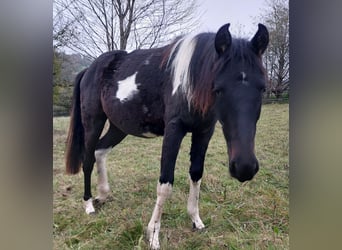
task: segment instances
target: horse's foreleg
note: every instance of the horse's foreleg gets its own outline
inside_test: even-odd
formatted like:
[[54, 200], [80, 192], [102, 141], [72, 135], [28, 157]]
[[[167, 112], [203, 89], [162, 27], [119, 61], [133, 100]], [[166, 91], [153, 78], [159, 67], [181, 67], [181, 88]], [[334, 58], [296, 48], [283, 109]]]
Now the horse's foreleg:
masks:
[[190, 172], [190, 188], [187, 206], [187, 210], [190, 217], [192, 221], [194, 229], [203, 229], [205, 226], [202, 221], [199, 215], [199, 210], [198, 205], [200, 188], [201, 180], [203, 174], [204, 162], [205, 156], [209, 141], [213, 132], [212, 128], [209, 132], [203, 133], [193, 132], [192, 137], [192, 143], [191, 147], [190, 158], [191, 164], [189, 174]]
[[153, 249], [158, 249], [160, 248], [159, 239], [159, 233], [161, 224], [161, 220], [162, 210], [165, 202], [167, 198], [171, 195], [172, 191], [172, 184], [168, 183], [163, 183], [165, 184], [158, 183], [157, 188], [157, 199], [149, 224], [148, 223], [147, 233], [149, 240], [149, 244], [152, 250]]
[[174, 178], [174, 174], [175, 164], [181, 142], [185, 134], [185, 130], [182, 128], [181, 124], [177, 121], [171, 121], [165, 128], [165, 133], [163, 141], [162, 153], [161, 162], [161, 170], [160, 175], [159, 182], [157, 186], [157, 199], [147, 230], [147, 235], [149, 239], [149, 244], [152, 249], [160, 249], [159, 238], [159, 234], [161, 222], [161, 217], [164, 204], [168, 197], [171, 195]]
[[192, 221], [193, 225], [193, 229], [203, 229], [205, 226], [202, 221], [199, 215], [199, 211], [198, 204], [199, 198], [200, 186], [201, 180], [195, 181], [192, 180], [190, 176], [190, 188], [187, 206], [187, 210], [190, 217]]

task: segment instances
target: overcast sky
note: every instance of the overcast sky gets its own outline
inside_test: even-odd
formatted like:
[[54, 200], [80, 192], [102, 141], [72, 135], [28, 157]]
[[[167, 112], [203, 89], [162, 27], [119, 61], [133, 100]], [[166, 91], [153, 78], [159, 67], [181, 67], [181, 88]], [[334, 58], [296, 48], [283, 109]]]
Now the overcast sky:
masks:
[[199, 11], [204, 13], [201, 19], [202, 22], [199, 31], [201, 32], [205, 31], [209, 31], [216, 32], [223, 24], [227, 23], [231, 23], [230, 30], [233, 35], [238, 35], [239, 28], [242, 32], [242, 35], [247, 38], [253, 36], [257, 29], [257, 17], [262, 13], [262, 9], [266, 8], [266, 0], [199, 0], [200, 7]]

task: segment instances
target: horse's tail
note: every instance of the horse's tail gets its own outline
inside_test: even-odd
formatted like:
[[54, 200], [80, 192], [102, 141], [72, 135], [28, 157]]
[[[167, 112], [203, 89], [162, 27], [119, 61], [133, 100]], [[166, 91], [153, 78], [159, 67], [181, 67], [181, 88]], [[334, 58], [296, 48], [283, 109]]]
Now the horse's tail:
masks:
[[74, 88], [72, 105], [69, 130], [67, 139], [66, 160], [66, 172], [69, 174], [77, 174], [81, 167], [83, 158], [84, 150], [84, 129], [82, 124], [80, 102], [80, 83], [83, 76], [87, 69], [85, 69], [76, 76]]

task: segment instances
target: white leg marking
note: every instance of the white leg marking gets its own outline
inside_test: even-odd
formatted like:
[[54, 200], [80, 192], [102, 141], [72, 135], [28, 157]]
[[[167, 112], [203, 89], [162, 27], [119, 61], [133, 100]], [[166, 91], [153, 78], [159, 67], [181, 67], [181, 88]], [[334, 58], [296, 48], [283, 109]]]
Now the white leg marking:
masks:
[[117, 98], [120, 99], [121, 102], [129, 101], [137, 92], [138, 94], [138, 88], [137, 90], [138, 83], [136, 83], [136, 76], [138, 72], [136, 72], [132, 75], [127, 77], [127, 78], [120, 81], [118, 81], [118, 89], [116, 95]]
[[179, 87], [181, 86], [181, 90], [186, 96], [189, 103], [190, 103], [191, 99], [190, 81], [191, 81], [190, 69], [190, 65], [191, 59], [196, 45], [197, 39], [193, 36], [187, 36], [182, 39], [175, 44], [173, 49], [170, 55], [170, 59], [178, 45], [178, 51], [174, 58], [172, 63], [173, 85], [172, 96], [176, 93]]
[[190, 177], [190, 190], [188, 199], [187, 210], [193, 223], [193, 226], [197, 229], [202, 229], [205, 227], [199, 215], [199, 210], [198, 205], [200, 188], [201, 180], [194, 182], [193, 182]]
[[95, 153], [96, 162], [98, 173], [98, 183], [97, 185], [98, 195], [96, 198], [98, 201], [103, 202], [105, 201], [107, 197], [110, 190], [108, 182], [106, 167], [106, 155], [109, 151], [110, 153], [111, 148], [106, 148], [108, 149], [104, 149], [96, 150]]
[[158, 249], [160, 248], [159, 239], [159, 234], [161, 222], [161, 218], [163, 206], [167, 198], [171, 195], [172, 191], [172, 186], [170, 183], [162, 184], [158, 183], [157, 188], [157, 200], [153, 211], [152, 216], [148, 225], [147, 231], [147, 235], [149, 239], [149, 244], [152, 250], [153, 249]]
[[86, 212], [86, 214], [90, 214], [95, 212], [95, 210], [93, 206], [93, 202], [92, 198], [88, 199], [87, 201], [83, 201], [83, 205]]

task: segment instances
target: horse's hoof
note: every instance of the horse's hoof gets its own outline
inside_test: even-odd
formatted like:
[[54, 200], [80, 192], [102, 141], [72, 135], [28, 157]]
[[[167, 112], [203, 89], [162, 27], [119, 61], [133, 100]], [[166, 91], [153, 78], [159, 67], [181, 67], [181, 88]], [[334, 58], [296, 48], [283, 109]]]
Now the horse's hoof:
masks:
[[83, 204], [86, 214], [88, 214], [88, 215], [92, 213], [95, 213], [95, 209], [93, 205], [92, 198], [88, 199], [88, 200], [83, 202]]
[[159, 241], [157, 236], [157, 238], [151, 237], [152, 231], [151, 233], [149, 229], [148, 228], [147, 226], [144, 231], [145, 239], [146, 240], [148, 245], [149, 245], [149, 250], [159, 250], [160, 248], [160, 246]]
[[104, 199], [96, 198], [95, 197], [94, 203], [95, 205], [104, 204], [105, 202], [105, 200]]
[[152, 241], [149, 245], [151, 250], [160, 250], [160, 247], [159, 242]]
[[86, 214], [89, 215], [94, 215], [95, 214], [95, 210], [90, 210], [92, 211], [86, 210]]
[[195, 232], [195, 231], [202, 232], [206, 230], [204, 229], [206, 229], [204, 225], [201, 225], [197, 227], [195, 223], [196, 222], [193, 222], [192, 227], [192, 231]]

